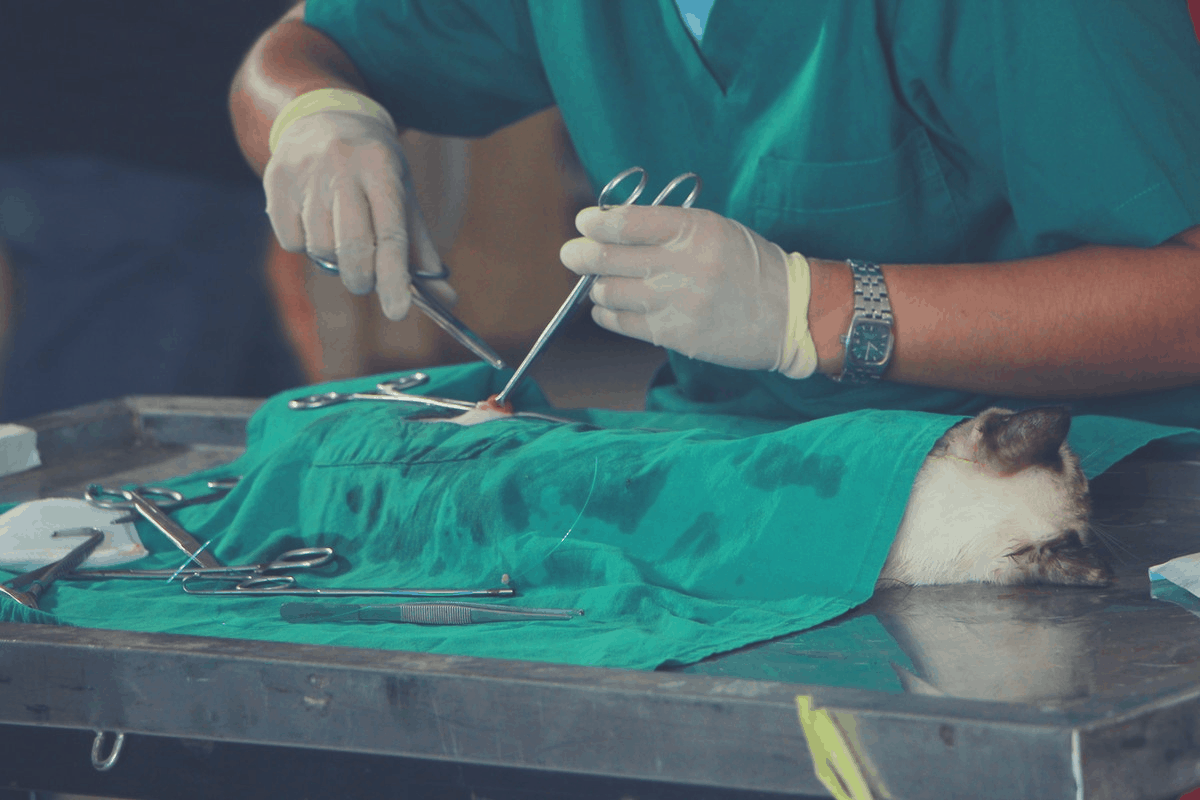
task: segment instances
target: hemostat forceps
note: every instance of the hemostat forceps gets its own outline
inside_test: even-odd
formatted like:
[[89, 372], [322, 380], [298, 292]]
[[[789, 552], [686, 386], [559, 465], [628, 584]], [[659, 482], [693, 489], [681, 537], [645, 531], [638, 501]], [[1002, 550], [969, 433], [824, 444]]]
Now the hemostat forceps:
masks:
[[[412, 304], [427, 315], [453, 338], [481, 359], [497, 369], [504, 369], [507, 364], [480, 337], [468, 328], [437, 300], [435, 296], [424, 288], [422, 282], [426, 280], [445, 279], [450, 274], [443, 264], [443, 272], [436, 274], [417, 272], [411, 273]], [[309, 254], [308, 258], [320, 268], [333, 273], [339, 272], [336, 262]]]
[[403, 390], [422, 385], [428, 382], [428, 374], [416, 372], [403, 378], [377, 383], [375, 392], [355, 392], [343, 393], [334, 391], [293, 399], [288, 402], [288, 408], [296, 410], [321, 408], [354, 400], [362, 400], [403, 402], [414, 396], [403, 394]]
[[[291, 400], [288, 404], [289, 409], [300, 410], [320, 408], [353, 400], [379, 400], [463, 411], [475, 408], [475, 403], [451, 399], [404, 393], [401, 389], [416, 385], [400, 386], [400, 380], [377, 384], [378, 392], [360, 393], [346, 393], [330, 392]], [[428, 378], [422, 373], [417, 373], [422, 379], [422, 384]]]
[[[506, 385], [494, 399], [495, 404], [503, 407], [511, 394], [530, 367], [578, 304], [590, 291], [598, 276], [594, 275], [584, 275], [579, 280], [571, 293], [552, 318]], [[628, 177], [636, 174], [641, 175], [638, 184], [630, 194], [620, 205], [625, 206], [630, 205], [640, 196], [646, 185], [647, 177], [645, 168], [634, 166], [618, 174], [600, 191], [597, 205], [604, 211], [612, 206], [606, 201], [611, 192]], [[650, 205], [659, 206], [680, 185], [690, 179], [696, 183], [682, 204], [681, 208], [691, 208], [702, 189], [702, 180], [696, 173], [688, 172], [677, 176], [667, 184]]]
[[[262, 575], [243, 579], [238, 576], [195, 575], [184, 578], [182, 584], [185, 592], [196, 595], [287, 596], [330, 597], [382, 596], [393, 597], [499, 597], [515, 595], [515, 590], [509, 587], [482, 589], [431, 589], [397, 588], [371, 589], [307, 588], [296, 586], [294, 577], [285, 575], [279, 576]], [[208, 580], [237, 583], [230, 588], [203, 589], [194, 588], [200, 583]]]
[[92, 483], [85, 491], [85, 499], [97, 507], [125, 510], [133, 509], [150, 522], [172, 542], [191, 557], [197, 565], [208, 568], [221, 567], [221, 563], [210, 553], [203, 551], [203, 546], [187, 531], [172, 519], [149, 498], [154, 497], [164, 497], [174, 502], [184, 501], [182, 494], [173, 490], [154, 487], [140, 487], [130, 490], [110, 489]]
[[[88, 538], [61, 559], [35, 571], [19, 576], [9, 581], [13, 586], [0, 585], [0, 594], [8, 597], [32, 609], [39, 609], [38, 600], [43, 592], [58, 579], [69, 573], [85, 560], [105, 538], [104, 532], [93, 529], [86, 529], [89, 533]], [[26, 587], [23, 591], [20, 586]]]
[[206, 577], [223, 576], [237, 577], [239, 581], [252, 577], [258, 577], [286, 571], [317, 568], [333, 561], [336, 553], [329, 547], [310, 547], [289, 550], [279, 554], [271, 561], [256, 564], [224, 566], [212, 568], [197, 567], [177, 569], [152, 569], [148, 570], [126, 569], [105, 569], [77, 571], [66, 577], [78, 580], [126, 579], [154, 580], [176, 577], [202, 576]]
[[[241, 476], [231, 476], [233, 477], [212, 479], [207, 482], [208, 488], [215, 490], [208, 494], [195, 496], [175, 502], [168, 498], [163, 502], [155, 502], [156, 506], [161, 510], [169, 513], [182, 508], [215, 502], [224, 498], [241, 480]], [[142, 518], [141, 514], [135, 512], [113, 520], [111, 524], [120, 524], [137, 521]]]

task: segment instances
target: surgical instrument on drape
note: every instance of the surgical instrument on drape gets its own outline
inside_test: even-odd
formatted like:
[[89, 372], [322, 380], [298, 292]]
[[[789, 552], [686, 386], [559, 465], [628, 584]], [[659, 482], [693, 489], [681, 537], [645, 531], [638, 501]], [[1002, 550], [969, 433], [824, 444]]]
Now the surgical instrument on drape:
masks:
[[334, 605], [318, 603], [283, 603], [280, 607], [280, 618], [290, 622], [348, 621], [378, 621], [430, 625], [455, 625], [494, 622], [545, 620], [567, 620], [583, 615], [584, 611], [577, 609], [528, 608], [494, 605], [451, 602], [416, 602], [379, 605]]
[[253, 576], [258, 576], [288, 571], [314, 569], [330, 563], [335, 559], [335, 551], [329, 547], [309, 547], [289, 550], [281, 553], [270, 561], [254, 564], [221, 566], [212, 568], [196, 567], [173, 569], [102, 569], [77, 571], [63, 577], [75, 580], [132, 579], [139, 580], [151, 580], [193, 576], [239, 576], [239, 581]]
[[[19, 603], [33, 609], [39, 609], [38, 600], [43, 592], [59, 578], [72, 571], [88, 557], [103, 540], [105, 536], [104, 532], [94, 529], [84, 529], [90, 532], [87, 539], [62, 558], [46, 567], [18, 577], [10, 581], [15, 587], [0, 585], [0, 594], [7, 596]], [[27, 587], [22, 591], [21, 586]]]
[[[359, 589], [325, 588], [306, 588], [295, 585], [295, 579], [290, 576], [259, 576], [242, 579], [236, 576], [195, 575], [184, 578], [182, 584], [185, 592], [195, 595], [252, 596], [355, 597], [359, 596], [400, 597], [501, 597], [515, 595], [515, 590], [509, 587], [482, 589], [363, 588]], [[201, 589], [196, 587], [205, 581], [236, 582], [234, 587], [223, 589]]]
[[[568, 319], [575, 308], [590, 291], [598, 276], [594, 275], [583, 275], [570, 294], [541, 333], [524, 359], [503, 389], [495, 396], [494, 401], [497, 406], [504, 407], [509, 397], [523, 377], [563, 323]], [[645, 168], [635, 166], [618, 174], [602, 189], [598, 197], [598, 205], [603, 211], [611, 207], [607, 202], [608, 195], [626, 178], [636, 174], [641, 175], [638, 184], [628, 197], [618, 205], [625, 206], [630, 205], [640, 196], [646, 185], [647, 175]], [[688, 172], [677, 176], [667, 184], [650, 205], [659, 206], [680, 185], [691, 178], [696, 184], [682, 204], [682, 208], [691, 208], [703, 187], [701, 179], [696, 173]]]
[[[410, 282], [413, 305], [423, 312], [453, 338], [477, 356], [497, 369], [504, 369], [506, 365], [499, 355], [478, 336], [459, 320], [430, 292], [425, 289], [422, 283], [425, 280], [443, 280], [449, 276], [449, 270], [443, 264], [443, 271], [437, 274], [414, 272]], [[320, 268], [333, 273], [339, 273], [337, 262], [308, 254], [308, 258]]]
[[[478, 408], [478, 403], [449, 398], [404, 393], [401, 389], [407, 388], [427, 382], [428, 376], [423, 373], [417, 373], [405, 379], [378, 383], [376, 392], [330, 392], [293, 399], [288, 402], [288, 408], [295, 410], [305, 410], [321, 408], [354, 400], [389, 401], [424, 406], [431, 408], [465, 412]], [[512, 416], [566, 424], [572, 424], [579, 421], [536, 412], [515, 412]], [[402, 385], [409, 381], [417, 378], [421, 380]]]
[[177, 491], [156, 487], [138, 487], [132, 490], [110, 489], [92, 483], [85, 491], [85, 499], [97, 507], [125, 510], [133, 509], [151, 523], [181, 550], [188, 554], [198, 566], [210, 568], [224, 566], [212, 554], [204, 551], [203, 546], [187, 531], [163, 512], [150, 498], [155, 497], [165, 497], [174, 502], [182, 501], [185, 497]]
[[330, 392], [293, 399], [288, 402], [289, 409], [302, 410], [321, 408], [354, 400], [367, 400], [405, 403], [463, 411], [475, 408], [475, 403], [458, 400], [405, 393], [403, 390], [427, 381], [428, 376], [423, 373], [417, 373], [409, 379], [419, 377], [423, 379], [417, 384], [406, 379], [378, 383], [376, 392]]
[[[214, 479], [207, 481], [207, 486], [215, 491], [208, 494], [191, 497], [176, 502], [168, 500], [164, 502], [156, 502], [155, 505], [161, 510], [168, 513], [187, 507], [215, 502], [224, 498], [237, 484], [241, 480], [241, 476], [234, 476], [227, 478]], [[120, 524], [134, 522], [142, 518], [141, 514], [135, 512], [113, 520], [111, 524]]]

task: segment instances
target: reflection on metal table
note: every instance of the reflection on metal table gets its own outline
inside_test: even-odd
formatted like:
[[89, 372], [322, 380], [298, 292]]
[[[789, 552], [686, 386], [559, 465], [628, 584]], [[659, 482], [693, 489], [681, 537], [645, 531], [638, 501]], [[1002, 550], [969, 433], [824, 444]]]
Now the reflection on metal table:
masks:
[[[1200, 783], [1200, 612], [1150, 595], [1146, 567], [1200, 549], [1200, 455], [1149, 449], [1123, 462], [1093, 483], [1097, 519], [1119, 545], [1112, 556], [1120, 580], [1108, 589], [966, 586], [887, 590], [854, 612], [815, 629], [678, 669], [642, 672], [412, 653], [14, 624], [0, 624], [0, 729], [9, 734], [0, 753], [0, 776], [23, 788], [145, 796], [162, 795], [162, 759], [173, 758], [172, 796], [203, 796], [205, 771], [228, 774], [230, 763], [252, 763], [256, 772], [278, 776], [263, 766], [302, 763], [344, 782], [347, 775], [405, 775], [408, 779], [503, 786], [522, 775], [571, 787], [574, 796], [723, 796], [719, 792], [751, 792], [748, 797], [823, 796], [797, 716], [797, 694], [853, 723], [864, 760], [895, 798], [974, 797], [1168, 798]], [[44, 467], [0, 479], [0, 502], [80, 495], [87, 484], [149, 484], [231, 461], [241, 452], [253, 401], [182, 398], [128, 398], [38, 417], [23, 423], [36, 430]], [[92, 769], [87, 748], [98, 730], [127, 734], [122, 756], [107, 774]]]

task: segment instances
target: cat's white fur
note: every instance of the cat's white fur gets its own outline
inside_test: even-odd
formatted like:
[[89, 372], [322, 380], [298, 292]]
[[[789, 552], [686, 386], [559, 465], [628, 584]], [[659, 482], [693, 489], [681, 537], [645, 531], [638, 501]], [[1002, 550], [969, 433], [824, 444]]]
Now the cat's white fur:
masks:
[[897, 582], [910, 585], [979, 582], [1006, 584], [1036, 582], [1099, 586], [1108, 581], [1110, 573], [1090, 544], [1088, 486], [1077, 457], [1066, 442], [1070, 419], [1065, 410], [1039, 408], [1016, 413], [994, 407], [950, 429], [933, 448], [918, 473], [900, 527], [879, 578], [881, 584]]
[[940, 584], [970, 581], [1005, 583], [1019, 582], [1024, 576], [1018, 564], [1005, 555], [1027, 544], [1049, 542], [1070, 526], [1085, 524], [1074, 510], [1070, 489], [1047, 468], [1034, 466], [1013, 475], [997, 475], [984, 465], [955, 454], [928, 457], [914, 483], [908, 506], [880, 578], [910, 584]]

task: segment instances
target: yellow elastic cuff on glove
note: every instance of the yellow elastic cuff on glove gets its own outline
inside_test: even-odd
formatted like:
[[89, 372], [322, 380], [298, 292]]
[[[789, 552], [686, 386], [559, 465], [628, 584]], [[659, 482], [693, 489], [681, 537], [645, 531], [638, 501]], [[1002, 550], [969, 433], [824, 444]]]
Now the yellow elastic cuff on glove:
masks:
[[382, 105], [363, 94], [343, 89], [328, 88], [307, 92], [295, 98], [282, 108], [272, 125], [269, 137], [269, 149], [273, 153], [284, 130], [299, 118], [315, 113], [326, 111], [342, 111], [360, 114], [382, 121], [396, 132], [396, 126], [390, 115]]
[[805, 257], [798, 253], [789, 253], [787, 258], [788, 292], [788, 321], [784, 346], [777, 371], [793, 379], [809, 378], [817, 369], [818, 357], [808, 324], [808, 312], [811, 295], [811, 280], [809, 263]]

